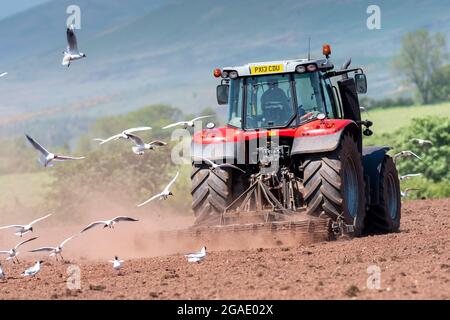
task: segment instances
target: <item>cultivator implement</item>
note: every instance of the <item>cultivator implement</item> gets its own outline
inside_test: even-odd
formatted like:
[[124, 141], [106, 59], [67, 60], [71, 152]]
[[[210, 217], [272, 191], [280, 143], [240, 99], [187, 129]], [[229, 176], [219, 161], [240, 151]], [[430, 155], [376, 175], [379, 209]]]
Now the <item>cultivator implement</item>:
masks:
[[[210, 221], [209, 224], [195, 225], [187, 229], [167, 232], [163, 235], [177, 240], [181, 243], [192, 242], [196, 244], [208, 244], [209, 247], [220, 246], [225, 243], [227, 248], [233, 247], [233, 243], [238, 247], [268, 247], [289, 244], [302, 244], [329, 240], [331, 236], [331, 220], [308, 216], [301, 207], [296, 209], [293, 189], [296, 185], [294, 180], [287, 175], [275, 183], [273, 173], [267, 174], [258, 173], [251, 176], [250, 185], [244, 192], [229, 205], [215, 222]], [[283, 200], [278, 200], [274, 193]]]

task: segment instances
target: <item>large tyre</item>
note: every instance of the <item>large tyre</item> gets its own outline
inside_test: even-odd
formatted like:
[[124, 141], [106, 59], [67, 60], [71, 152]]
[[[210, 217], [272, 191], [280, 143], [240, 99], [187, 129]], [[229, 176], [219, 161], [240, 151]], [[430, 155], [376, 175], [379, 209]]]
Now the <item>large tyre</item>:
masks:
[[398, 231], [400, 226], [401, 212], [401, 205], [400, 184], [397, 170], [392, 158], [389, 156], [385, 156], [380, 169], [379, 192], [379, 204], [370, 207], [366, 217], [366, 228], [367, 233], [386, 233]]
[[196, 224], [214, 224], [218, 222], [225, 209], [232, 201], [232, 187], [231, 174], [227, 169], [211, 170], [209, 166], [202, 164], [194, 165], [192, 171], [191, 182], [192, 208], [196, 217]]
[[333, 221], [342, 220], [345, 224], [353, 226], [353, 236], [360, 236], [364, 227], [365, 213], [366, 209], [365, 186], [361, 156], [356, 143], [350, 134], [346, 133], [342, 138], [339, 146], [335, 151], [319, 154], [307, 155], [302, 165], [303, 173], [304, 194], [307, 210], [307, 214], [318, 217], [331, 218]]

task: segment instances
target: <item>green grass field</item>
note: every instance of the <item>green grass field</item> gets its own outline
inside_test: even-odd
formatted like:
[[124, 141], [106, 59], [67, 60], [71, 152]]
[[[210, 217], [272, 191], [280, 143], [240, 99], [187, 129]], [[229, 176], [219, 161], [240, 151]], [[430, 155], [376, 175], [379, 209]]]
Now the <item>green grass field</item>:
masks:
[[48, 172], [35, 172], [37, 173], [13, 174], [0, 176], [0, 211], [8, 211], [17, 208], [35, 208], [40, 206], [46, 198], [45, 194], [46, 192], [46, 186], [51, 182], [51, 178]]
[[370, 128], [374, 131], [374, 135], [392, 132], [402, 127], [409, 125], [413, 118], [418, 118], [428, 116], [435, 116], [450, 117], [450, 103], [445, 103], [441, 104], [421, 106], [399, 107], [384, 109], [377, 109], [367, 112], [362, 113], [362, 118], [371, 120], [375, 124]]

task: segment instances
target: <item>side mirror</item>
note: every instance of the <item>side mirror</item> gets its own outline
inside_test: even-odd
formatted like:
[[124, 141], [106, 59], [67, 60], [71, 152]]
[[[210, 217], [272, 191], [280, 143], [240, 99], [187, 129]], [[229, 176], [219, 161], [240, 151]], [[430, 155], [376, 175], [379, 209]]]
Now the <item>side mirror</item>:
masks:
[[217, 93], [217, 101], [219, 105], [224, 105], [228, 104], [229, 89], [229, 85], [227, 84], [222, 84], [217, 86], [216, 95]]
[[367, 93], [367, 82], [366, 75], [362, 73], [358, 73], [354, 75], [356, 76], [355, 77], [356, 89], [357, 93], [363, 94]]

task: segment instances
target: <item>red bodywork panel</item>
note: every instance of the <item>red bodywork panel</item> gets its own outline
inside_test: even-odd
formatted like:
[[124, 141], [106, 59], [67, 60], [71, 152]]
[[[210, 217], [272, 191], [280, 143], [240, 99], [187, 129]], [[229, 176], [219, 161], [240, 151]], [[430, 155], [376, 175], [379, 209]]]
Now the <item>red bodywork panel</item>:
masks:
[[290, 128], [266, 130], [255, 130], [247, 131], [231, 127], [226, 127], [210, 129], [205, 129], [200, 132], [195, 133], [193, 139], [194, 143], [203, 144], [210, 144], [232, 142], [239, 142], [251, 140], [263, 137], [273, 136], [297, 138], [319, 136], [337, 133], [342, 130], [353, 121], [346, 119], [325, 119], [323, 120], [316, 120], [307, 123], [296, 128]]

